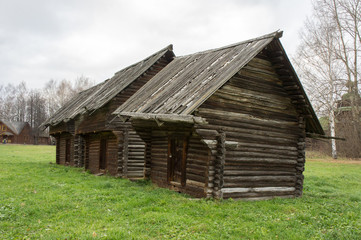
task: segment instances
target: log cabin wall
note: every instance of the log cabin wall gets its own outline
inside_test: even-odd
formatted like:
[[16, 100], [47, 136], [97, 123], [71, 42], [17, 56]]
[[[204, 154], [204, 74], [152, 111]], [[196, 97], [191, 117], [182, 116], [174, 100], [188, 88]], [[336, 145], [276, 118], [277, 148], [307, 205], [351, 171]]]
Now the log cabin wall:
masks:
[[[113, 175], [117, 175], [118, 171], [118, 144], [116, 136], [110, 132], [101, 132], [103, 133], [91, 134], [86, 135], [85, 140], [85, 149], [84, 153], [85, 157], [85, 168], [89, 170], [92, 173], [96, 174], [101, 173]], [[102, 151], [105, 151], [103, 156], [106, 158], [104, 160], [105, 162], [102, 168], [100, 161]], [[106, 148], [102, 149], [102, 141], [105, 141]]]
[[[217, 198], [247, 198], [262, 199], [276, 196], [285, 197], [299, 196], [303, 178], [302, 174], [304, 162], [304, 124], [299, 122], [300, 114], [293, 105], [289, 96], [283, 88], [282, 83], [275, 71], [270, 60], [265, 56], [261, 54], [252, 60], [238, 73], [198, 108], [196, 114], [205, 118], [210, 124], [199, 127], [209, 131], [214, 130], [223, 132], [225, 153], [224, 168], [217, 171], [223, 176], [215, 177], [214, 185], [220, 187], [214, 191]], [[219, 150], [213, 152], [217, 159], [222, 155]], [[217, 139], [218, 145], [221, 141]]]
[[34, 139], [33, 139], [31, 127], [27, 124], [26, 124], [23, 129], [20, 133], [19, 135], [15, 135], [15, 142], [13, 143], [26, 144], [32, 144]]
[[126, 136], [125, 140], [123, 141], [128, 143], [125, 145], [124, 154], [125, 156], [127, 153], [127, 164], [123, 164], [124, 166], [124, 170], [126, 169], [127, 170], [122, 173], [124, 177], [133, 179], [140, 178], [144, 178], [144, 169], [145, 161], [144, 157], [145, 151], [145, 143], [139, 136], [133, 128], [128, 128], [130, 129], [125, 130], [124, 136]]
[[81, 167], [85, 166], [84, 165], [84, 161], [85, 155], [84, 156], [85, 147], [85, 143], [84, 138], [82, 135], [77, 134], [74, 138], [74, 166]]
[[[157, 129], [152, 131], [151, 136], [147, 145], [149, 149], [150, 158], [145, 158], [149, 160], [149, 170], [150, 172], [149, 177], [151, 181], [161, 187], [165, 187], [170, 189], [189, 194], [196, 197], [206, 197], [208, 188], [208, 167], [210, 152], [206, 145], [202, 142], [200, 137], [195, 134], [191, 134], [191, 130], [185, 132], [180, 127], [179, 131], [175, 130], [170, 131], [168, 130], [161, 130]], [[172, 139], [177, 139], [177, 138], [181, 140], [184, 147], [185, 160], [184, 183], [180, 180], [178, 181], [170, 179], [171, 171], [169, 156], [171, 155], [170, 151]], [[149, 153], [147, 150], [145, 154]]]
[[[58, 135], [57, 151], [59, 156], [58, 164], [74, 166], [74, 137], [69, 133], [68, 133], [65, 132]], [[68, 144], [68, 148], [67, 146]]]
[[150, 177], [151, 181], [162, 187], [168, 187], [167, 174], [167, 168], [168, 146], [168, 137], [166, 136], [156, 136], [152, 135], [151, 142], [151, 152], [150, 173]]
[[[5, 138], [7, 141], [7, 143], [22, 144], [34, 144], [32, 130], [29, 124], [24, 122], [9, 122], [1, 121], [0, 119], [0, 137], [1, 143]], [[8, 134], [8, 133], [8, 132], [12, 134]]]
[[[116, 173], [110, 173], [113, 175], [119, 175], [125, 178], [132, 178], [130, 179], [143, 178], [144, 176], [144, 155], [145, 143], [134, 130], [130, 123], [120, 123], [111, 130], [116, 136], [116, 143], [118, 147], [118, 161], [118, 169]], [[98, 134], [107, 133], [109, 132], [111, 127], [102, 126], [98, 123], [93, 124], [94, 129], [96, 129], [95, 133], [87, 133], [81, 135], [86, 139], [90, 139], [91, 143], [88, 147], [89, 149], [90, 153], [97, 151], [98, 146], [93, 144], [94, 135]], [[97, 162], [99, 158], [98, 155], [90, 154], [87, 158], [88, 163], [92, 163]], [[81, 131], [85, 131], [88, 127], [79, 129]], [[101, 114], [96, 113], [95, 117], [96, 116], [101, 116]], [[103, 118], [102, 124], [107, 121]], [[79, 158], [79, 162], [84, 161]], [[93, 147], [97, 148], [94, 151]], [[84, 160], [84, 154], [83, 157]]]
[[[155, 75], [169, 63], [170, 59], [163, 57], [140, 77], [119, 93], [108, 103], [96, 111], [85, 116], [83, 120], [77, 129], [77, 133], [86, 136], [90, 133], [98, 132], [116, 131], [120, 131], [119, 139], [117, 144], [119, 148], [118, 151], [119, 155], [118, 162], [118, 169], [116, 173], [112, 170], [110, 173], [114, 175], [120, 174], [122, 177], [134, 179], [144, 177], [144, 155], [145, 143], [134, 130], [130, 123], [124, 123], [120, 121], [114, 120], [114, 115], [111, 114], [114, 110], [122, 104]], [[98, 160], [97, 149], [97, 145], [92, 139], [91, 141], [88, 146], [89, 150], [89, 156], [86, 157], [89, 164], [89, 169], [93, 172], [98, 172], [95, 164]], [[78, 159], [78, 162], [86, 161], [84, 160]], [[93, 139], [93, 137], [88, 138]]]
[[[78, 125], [80, 121], [79, 118], [77, 118], [68, 122], [62, 122], [54, 126], [49, 126], [49, 134], [54, 135], [57, 141], [56, 148], [58, 155], [56, 162], [57, 164], [75, 166], [79, 166], [79, 158], [77, 155], [78, 152], [74, 150], [78, 149], [78, 139], [76, 139], [74, 135], [76, 126]], [[69, 159], [68, 163], [66, 160], [67, 151], [71, 151], [68, 153]], [[67, 139], [70, 145], [66, 150]]]
[[200, 137], [192, 135], [189, 139], [187, 157], [186, 180], [186, 192], [191, 194], [192, 196], [201, 197], [205, 197], [209, 194], [208, 189], [209, 183], [208, 179], [209, 175], [209, 162], [211, 157], [209, 148], [202, 142]]

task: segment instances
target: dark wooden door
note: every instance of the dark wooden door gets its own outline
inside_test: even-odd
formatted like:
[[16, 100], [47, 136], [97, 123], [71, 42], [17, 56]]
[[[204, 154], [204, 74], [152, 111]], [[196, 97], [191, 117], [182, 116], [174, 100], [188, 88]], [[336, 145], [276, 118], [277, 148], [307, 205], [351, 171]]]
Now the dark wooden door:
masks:
[[66, 139], [66, 140], [65, 146], [66, 145], [65, 149], [66, 147], [65, 152], [65, 162], [68, 163], [70, 162], [70, 153], [71, 141], [70, 139]]
[[168, 170], [167, 168], [168, 181], [172, 181], [174, 182], [181, 183], [184, 187], [186, 180], [186, 168], [187, 140], [186, 138], [178, 137], [170, 137], [168, 141]]
[[107, 143], [106, 139], [101, 139], [100, 144], [99, 162], [99, 169], [106, 169], [106, 157], [107, 147]]

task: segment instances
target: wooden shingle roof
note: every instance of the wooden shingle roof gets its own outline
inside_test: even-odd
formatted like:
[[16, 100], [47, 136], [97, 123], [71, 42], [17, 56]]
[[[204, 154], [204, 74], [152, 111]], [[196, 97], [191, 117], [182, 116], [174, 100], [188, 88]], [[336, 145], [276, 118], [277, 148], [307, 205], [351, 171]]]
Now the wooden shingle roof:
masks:
[[[168, 115], [170, 119], [190, 115], [204, 102], [233, 76], [238, 72], [259, 53], [269, 45], [282, 36], [282, 32], [276, 31], [276, 32], [253, 39], [216, 49], [201, 52], [189, 55], [177, 57], [130, 98], [116, 110], [113, 114], [127, 118], [128, 117], [140, 118], [141, 115], [147, 119]], [[304, 96], [306, 100], [304, 105], [305, 115], [311, 115], [310, 122], [310, 132], [324, 134], [321, 126], [303, 90], [302, 86], [289, 61], [286, 56], [288, 63], [284, 63], [286, 68], [292, 68], [289, 72], [294, 75], [293, 79]], [[285, 55], [284, 51], [281, 45], [280, 52]], [[190, 121], [188, 116], [184, 121]], [[199, 120], [193, 119], [194, 123]]]
[[149, 69], [161, 58], [167, 53], [174, 56], [172, 44], [161, 50], [141, 61], [119, 71], [111, 78], [97, 85], [79, 93], [42, 124], [41, 127], [45, 128], [50, 125], [54, 126], [62, 122], [66, 122], [82, 114], [95, 111], [106, 104], [119, 93]]

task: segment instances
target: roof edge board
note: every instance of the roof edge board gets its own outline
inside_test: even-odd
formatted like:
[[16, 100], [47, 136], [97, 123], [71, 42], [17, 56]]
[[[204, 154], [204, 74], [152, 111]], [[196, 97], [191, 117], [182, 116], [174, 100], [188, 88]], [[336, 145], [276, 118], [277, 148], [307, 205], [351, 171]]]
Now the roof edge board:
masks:
[[322, 135], [325, 135], [325, 133], [319, 121], [317, 116], [309, 99], [298, 76], [286, 53], [286, 52], [282, 45], [280, 41], [278, 40], [276, 43], [281, 49], [285, 58], [285, 60], [288, 64], [291, 71], [292, 76], [293, 75], [296, 82], [300, 87], [301, 92], [302, 90], [302, 95], [305, 97], [306, 103], [310, 108], [312, 117], [316, 120], [316, 124], [317, 124], [316, 128], [320, 131]]

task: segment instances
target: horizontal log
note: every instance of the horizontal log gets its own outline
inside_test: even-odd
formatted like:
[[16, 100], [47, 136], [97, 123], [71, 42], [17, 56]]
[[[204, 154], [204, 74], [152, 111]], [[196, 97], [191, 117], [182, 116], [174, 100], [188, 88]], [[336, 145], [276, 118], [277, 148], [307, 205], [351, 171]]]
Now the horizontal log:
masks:
[[198, 110], [199, 114], [202, 115], [209, 116], [209, 118], [216, 117], [217, 115], [222, 119], [227, 119], [233, 121], [237, 121], [246, 119], [250, 120], [254, 123], [258, 122], [259, 124], [267, 126], [282, 127], [280, 128], [287, 126], [297, 126], [298, 122], [294, 121], [278, 120], [270, 119], [266, 119], [253, 116], [249, 114], [235, 112], [231, 112], [223, 110], [213, 109], [204, 108], [200, 107]]
[[244, 163], [239, 163], [236, 165], [226, 165], [224, 168], [225, 171], [234, 171], [232, 170], [239, 171], [278, 171], [291, 172], [295, 172], [295, 165], [285, 165], [285, 166], [266, 164], [267, 165], [256, 163], [252, 163], [246, 162]]
[[238, 144], [237, 144], [239, 148], [242, 147], [249, 147], [258, 148], [267, 149], [267, 151], [271, 149], [280, 150], [280, 151], [282, 150], [293, 151], [297, 151], [297, 147], [293, 146], [285, 146], [277, 144], [264, 144], [256, 143], [242, 142], [238, 141]]
[[223, 188], [227, 188], [242, 187], [295, 187], [295, 182], [255, 182], [229, 182], [225, 181], [224, 184]]
[[218, 131], [209, 129], [197, 129], [195, 130], [197, 134], [203, 137], [209, 137], [207, 136], [215, 137], [219, 136], [219, 135]]
[[187, 179], [186, 181], [186, 185], [191, 185], [203, 188], [205, 187], [205, 183], [204, 182], [200, 182]]
[[296, 142], [297, 144], [297, 139], [291, 139], [266, 135], [262, 135], [255, 133], [257, 132], [250, 133], [242, 132], [230, 132], [230, 131], [226, 133], [227, 135], [227, 140], [250, 139], [248, 140], [251, 140], [256, 141], [260, 143], [276, 143], [288, 145], [294, 145]]
[[261, 192], [290, 192], [295, 191], [295, 188], [293, 187], [258, 187], [254, 188], [223, 188], [221, 191], [224, 193], [239, 193], [256, 192], [254, 193]]
[[225, 182], [294, 182], [296, 181], [296, 177], [294, 176], [225, 176], [223, 177]]
[[253, 176], [272, 175], [276, 175], [274, 176], [283, 175], [295, 176], [295, 171], [290, 172], [284, 171], [259, 171], [255, 170], [255, 171], [234, 170], [224, 170], [224, 176]]
[[226, 148], [227, 152], [236, 152], [240, 153], [251, 152], [259, 154], [276, 154], [284, 156], [288, 156], [295, 157], [299, 156], [299, 155], [298, 151], [294, 150], [284, 150], [272, 149], [262, 148], [254, 147], [256, 148], [250, 147], [240, 147], [237, 142], [237, 147], [233, 149], [231, 149], [228, 147]]
[[275, 159], [273, 158], [265, 158], [257, 157], [259, 158], [243, 157], [227, 157], [226, 160], [226, 165], [231, 165], [235, 163], [249, 162], [254, 163], [261, 163], [266, 164], [270, 163], [273, 164], [292, 165], [296, 165], [298, 161], [294, 160]]
[[[276, 198], [295, 198], [295, 195], [293, 194], [291, 195], [274, 196], [270, 196], [254, 197], [232, 197], [232, 199], [237, 200], [254, 201], [270, 200]], [[224, 197], [224, 199], [230, 198], [228, 197]]]
[[195, 174], [189, 173], [187, 173], [187, 179], [200, 182], [204, 182], [206, 181], [206, 177], [204, 176], [200, 176]]
[[297, 155], [290, 156], [272, 153], [262, 152], [254, 152], [236, 151], [227, 151], [226, 155], [227, 159], [229, 157], [259, 157], [266, 158], [279, 159], [294, 160], [298, 160], [298, 159]]

